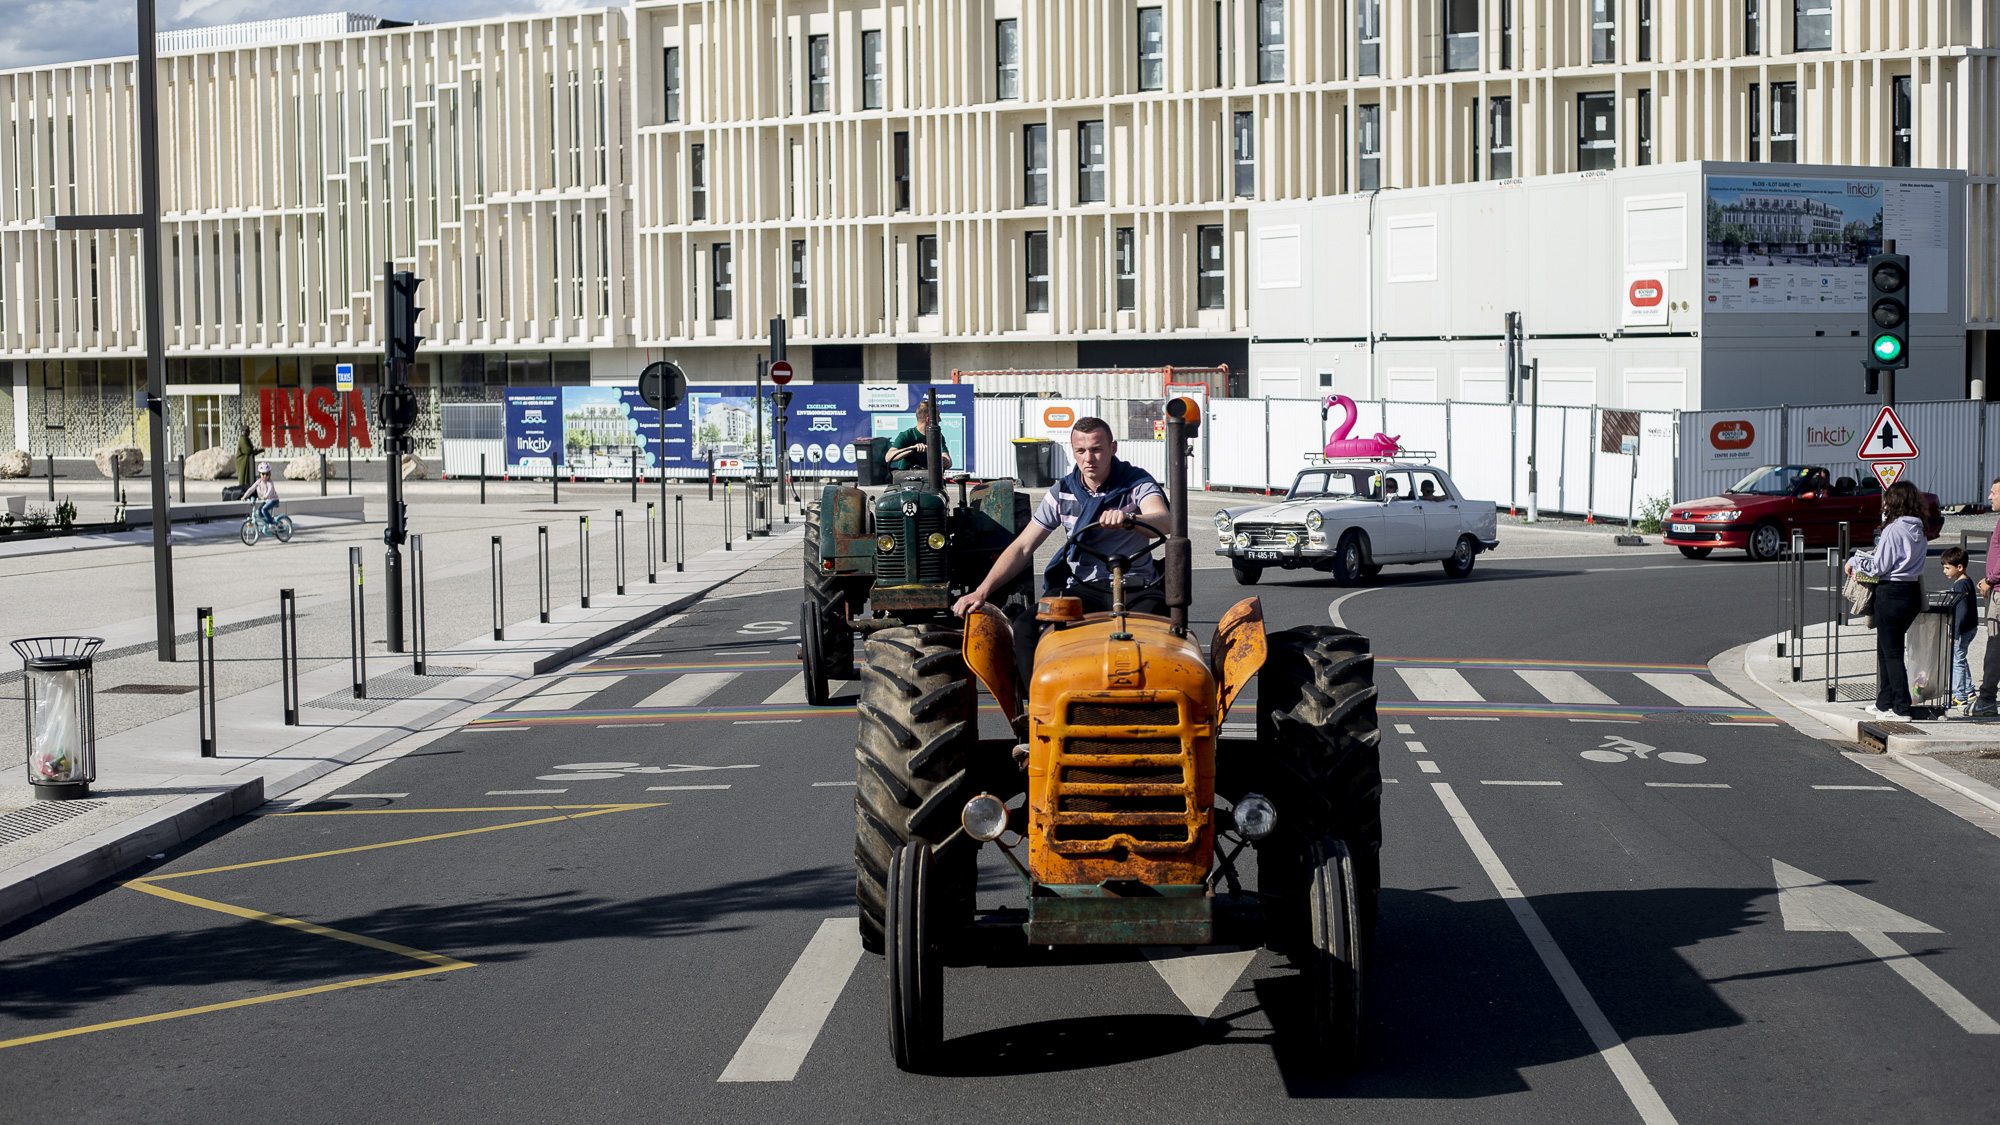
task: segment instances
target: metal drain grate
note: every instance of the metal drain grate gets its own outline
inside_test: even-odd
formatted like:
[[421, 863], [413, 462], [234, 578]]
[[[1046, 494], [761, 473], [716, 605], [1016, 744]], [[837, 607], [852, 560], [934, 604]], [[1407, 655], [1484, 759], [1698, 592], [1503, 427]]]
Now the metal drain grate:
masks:
[[1836, 695], [1838, 699], [1851, 700], [1872, 701], [1877, 697], [1878, 691], [1876, 681], [1845, 681], [1836, 686]]
[[82, 814], [106, 806], [104, 801], [81, 801], [41, 802], [0, 816], [0, 846], [16, 842]]
[[370, 678], [367, 683], [368, 699], [353, 699], [350, 690], [342, 690], [306, 702], [303, 706], [358, 711], [373, 711], [405, 699], [416, 697], [435, 685], [436, 681], [443, 678], [472, 674], [474, 669], [429, 665], [425, 676], [418, 676], [407, 670], [386, 673]]
[[145, 683], [127, 683], [104, 689], [105, 694], [177, 695], [198, 691], [197, 685], [188, 685]]
[[1646, 713], [1642, 716], [1646, 721], [1660, 723], [1672, 723], [1692, 725], [1709, 725], [1714, 723], [1730, 721], [1730, 716], [1707, 712], [1674, 711]]

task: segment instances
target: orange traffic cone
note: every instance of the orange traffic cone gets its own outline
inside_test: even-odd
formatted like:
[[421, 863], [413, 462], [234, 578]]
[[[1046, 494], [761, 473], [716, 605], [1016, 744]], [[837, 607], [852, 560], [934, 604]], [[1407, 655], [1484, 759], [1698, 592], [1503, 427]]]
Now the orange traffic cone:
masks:
[[1594, 524], [1594, 513], [1587, 509], [1585, 525]]

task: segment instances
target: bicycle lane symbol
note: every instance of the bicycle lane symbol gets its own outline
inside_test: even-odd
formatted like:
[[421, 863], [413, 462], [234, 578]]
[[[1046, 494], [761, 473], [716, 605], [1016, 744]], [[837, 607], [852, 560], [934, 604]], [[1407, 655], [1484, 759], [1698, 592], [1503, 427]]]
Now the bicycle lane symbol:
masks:
[[1657, 760], [1669, 763], [1694, 765], [1705, 763], [1707, 759], [1701, 755], [1678, 751], [1656, 752], [1657, 748], [1622, 736], [1607, 735], [1604, 743], [1599, 747], [1581, 752], [1580, 756], [1589, 761], [1604, 763], [1620, 763], [1634, 758], [1644, 760], [1653, 755]]

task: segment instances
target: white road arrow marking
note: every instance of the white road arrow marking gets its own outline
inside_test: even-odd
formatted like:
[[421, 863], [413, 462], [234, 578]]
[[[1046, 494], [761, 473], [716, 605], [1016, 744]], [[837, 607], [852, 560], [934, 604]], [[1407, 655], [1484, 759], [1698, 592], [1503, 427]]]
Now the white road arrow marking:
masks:
[[1209, 1018], [1227, 996], [1255, 956], [1256, 950], [1191, 951], [1172, 946], [1144, 947], [1143, 952], [1153, 967], [1193, 1015], [1204, 1020]]
[[1941, 933], [1938, 929], [1774, 858], [1771, 863], [1786, 931], [1849, 932], [1861, 944], [1971, 1034], [2000, 1035], [2000, 1024], [1886, 935], [1890, 933]]

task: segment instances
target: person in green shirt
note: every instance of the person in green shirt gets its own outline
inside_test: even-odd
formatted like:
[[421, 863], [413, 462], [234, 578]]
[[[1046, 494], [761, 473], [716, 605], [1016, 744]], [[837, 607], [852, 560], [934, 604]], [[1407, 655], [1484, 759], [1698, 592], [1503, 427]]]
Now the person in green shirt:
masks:
[[[930, 400], [924, 399], [919, 402], [916, 409], [916, 424], [899, 432], [893, 441], [886, 458], [893, 468], [901, 470], [928, 469], [927, 431], [936, 427], [937, 423], [931, 412]], [[940, 446], [944, 468], [952, 467], [952, 457], [940, 434]]]

